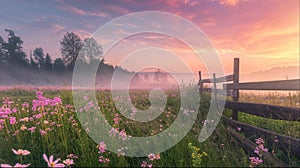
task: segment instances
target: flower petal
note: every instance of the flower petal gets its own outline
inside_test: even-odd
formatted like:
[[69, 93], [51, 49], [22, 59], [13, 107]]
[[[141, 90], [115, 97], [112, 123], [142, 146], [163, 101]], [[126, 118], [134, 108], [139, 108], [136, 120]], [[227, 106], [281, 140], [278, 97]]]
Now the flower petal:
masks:
[[46, 154], [43, 154], [43, 157], [46, 162], [49, 163], [49, 162], [48, 158]]
[[12, 166], [8, 164], [0, 164], [0, 167], [5, 168], [11, 168]]
[[12, 149], [13, 153], [17, 155], [19, 155], [19, 153], [14, 149]]
[[53, 162], [53, 156], [52, 154], [49, 158], [49, 162]]
[[59, 167], [57, 168], [64, 167], [65, 167], [65, 165], [61, 163], [57, 164], [55, 164], [54, 167]]

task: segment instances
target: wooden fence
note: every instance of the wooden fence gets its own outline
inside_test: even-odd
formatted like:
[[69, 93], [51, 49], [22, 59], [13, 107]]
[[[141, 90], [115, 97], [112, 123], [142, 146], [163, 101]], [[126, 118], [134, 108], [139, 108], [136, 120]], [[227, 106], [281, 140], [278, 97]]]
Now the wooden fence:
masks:
[[[239, 112], [247, 113], [250, 114], [266, 118], [278, 120], [283, 120], [300, 122], [300, 109], [288, 107], [254, 103], [247, 103], [239, 102], [239, 90], [269, 90], [292, 91], [300, 91], [300, 79], [276, 81], [259, 82], [255, 82], [239, 83], [239, 58], [235, 58], [234, 63], [233, 74], [221, 77], [216, 78], [216, 75], [214, 73], [212, 79], [202, 79], [201, 72], [199, 70], [199, 93], [208, 92], [214, 94], [214, 97], [217, 98], [217, 94], [226, 94], [224, 95], [232, 97], [232, 101], [225, 101], [225, 108], [232, 110], [232, 114], [231, 119], [223, 115], [223, 121], [227, 124], [233, 128], [228, 128], [229, 133], [239, 141], [246, 150], [253, 152], [255, 148], [255, 144], [247, 138], [243, 138], [234, 128], [240, 127], [242, 131], [248, 135], [252, 136], [262, 137], [269, 143], [274, 143], [274, 140], [278, 140], [278, 143], [281, 150], [287, 154], [295, 156], [300, 158], [300, 139], [295, 138], [279, 134], [268, 130], [243, 123], [238, 121], [238, 116]], [[269, 153], [264, 153], [265, 157], [273, 161], [278, 166], [287, 166], [285, 163], [275, 158]], [[223, 83], [228, 82], [222, 85], [226, 90], [216, 88], [217, 83]], [[213, 87], [209, 88], [204, 87], [204, 83], [211, 83]]]

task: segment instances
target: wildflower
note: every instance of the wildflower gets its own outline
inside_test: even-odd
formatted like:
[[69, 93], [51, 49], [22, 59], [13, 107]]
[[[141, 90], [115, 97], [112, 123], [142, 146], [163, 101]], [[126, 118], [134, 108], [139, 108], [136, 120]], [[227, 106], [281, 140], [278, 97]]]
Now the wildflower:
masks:
[[48, 158], [46, 154], [43, 154], [43, 157], [46, 162], [47, 162], [49, 168], [50, 167], [65, 167], [65, 165], [61, 163], [57, 163], [59, 162], [59, 159], [58, 159], [54, 161], [53, 160], [53, 155], [50, 156], [48, 160]]
[[256, 144], [260, 145], [258, 144], [264, 144], [264, 140], [261, 138], [257, 138], [259, 139], [254, 139], [256, 140]]
[[99, 153], [104, 153], [106, 150], [106, 144], [102, 141], [101, 141], [98, 146]]
[[62, 162], [67, 166], [73, 165], [74, 163], [73, 159], [67, 159]]
[[78, 156], [75, 155], [71, 153], [72, 154], [67, 155], [67, 158], [71, 158], [78, 159]]
[[25, 156], [30, 154], [31, 153], [27, 150], [18, 149], [18, 150], [13, 149], [11, 150], [15, 153], [13, 154]]
[[124, 130], [122, 130], [119, 134], [119, 138], [123, 140], [124, 142], [127, 138], [126, 131]]
[[237, 131], [241, 131], [241, 127], [237, 127]]
[[255, 152], [258, 156], [259, 154], [259, 148], [257, 146], [254, 151], [254, 154]]
[[12, 166], [8, 164], [0, 164], [0, 167], [5, 168], [14, 168], [12, 167], [17, 168], [24, 168], [29, 166], [31, 164], [22, 165], [24, 164], [17, 163], [13, 166]]
[[160, 158], [160, 154], [156, 154], [155, 157], [156, 160], [159, 160]]
[[250, 164], [253, 166], [255, 166], [260, 164], [264, 161], [257, 157], [249, 157], [250, 161]]
[[97, 160], [101, 163], [109, 163], [110, 161], [110, 159], [106, 158], [102, 157], [104, 156], [99, 156], [99, 160]]
[[109, 132], [110, 136], [114, 135], [115, 136], [118, 132], [119, 134], [118, 128], [112, 128]]
[[27, 129], [28, 128], [24, 125], [22, 125], [20, 129], [23, 131]]
[[151, 161], [155, 160], [156, 157], [155, 154], [152, 153], [148, 155], [149, 160]]
[[23, 121], [28, 122], [29, 120], [29, 118], [27, 117], [23, 118], [22, 118], [18, 121]]
[[32, 127], [27, 129], [27, 130], [31, 131], [31, 133], [35, 132], [36, 127]]
[[47, 134], [47, 132], [41, 129], [39, 131], [42, 136], [46, 134]]
[[10, 117], [10, 124], [13, 125], [16, 123], [16, 117]]
[[147, 167], [147, 163], [148, 162], [144, 161], [143, 162], [141, 165], [142, 168], [146, 168]]

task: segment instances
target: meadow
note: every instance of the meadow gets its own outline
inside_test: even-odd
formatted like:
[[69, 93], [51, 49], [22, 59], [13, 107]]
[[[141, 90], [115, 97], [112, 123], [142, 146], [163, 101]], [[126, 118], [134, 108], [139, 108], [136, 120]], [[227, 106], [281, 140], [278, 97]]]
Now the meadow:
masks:
[[[161, 153], [149, 153], [148, 157], [130, 157], [124, 156], [123, 149], [118, 150], [120, 153], [114, 153], [107, 150], [106, 147], [107, 142], [94, 142], [89, 136], [79, 121], [74, 106], [72, 96], [72, 91], [68, 89], [63, 89], [15, 88], [0, 91], [0, 96], [2, 100], [0, 111], [0, 163], [2, 167], [6, 167], [10, 165], [18, 167], [26, 166], [41, 167], [53, 167], [57, 166], [76, 167], [236, 167], [273, 166], [273, 163], [263, 159], [262, 160], [255, 158], [255, 153], [248, 153], [227, 133], [226, 128], [222, 121], [218, 124], [217, 128], [211, 136], [204, 142], [200, 143], [198, 140], [199, 133], [205, 121], [210, 104], [210, 95], [204, 94], [201, 98], [201, 102], [197, 118], [192, 128], [180, 142], [166, 151]], [[167, 96], [167, 102], [163, 113], [157, 118], [150, 122], [142, 123], [134, 122], [124, 116], [116, 109], [109, 90], [96, 90], [97, 101], [97, 105], [90, 105], [86, 110], [99, 106], [108, 123], [112, 125], [115, 129], [113, 134], [125, 140], [131, 136], [147, 136], [157, 134], [170, 126], [176, 118], [180, 107], [180, 98], [178, 90], [170, 90], [166, 92]], [[296, 122], [282, 123], [287, 121], [269, 121], [250, 115], [243, 114], [239, 116], [241, 121], [251, 124], [257, 124], [281, 133], [293, 136], [299, 138], [299, 132], [300, 124]], [[132, 101], [138, 109], [147, 109], [150, 105], [148, 97], [148, 91], [136, 91], [130, 93]], [[289, 157], [279, 153], [278, 157], [283, 158], [286, 163], [291, 166], [300, 166], [299, 159]], [[268, 149], [269, 152], [274, 152], [277, 157], [277, 149], [275, 145], [271, 144], [262, 144], [265, 145], [262, 149]], [[253, 137], [253, 140], [260, 144], [263, 142], [259, 137]], [[289, 97], [295, 102], [299, 95]], [[230, 111], [225, 110], [225, 115], [230, 115]]]

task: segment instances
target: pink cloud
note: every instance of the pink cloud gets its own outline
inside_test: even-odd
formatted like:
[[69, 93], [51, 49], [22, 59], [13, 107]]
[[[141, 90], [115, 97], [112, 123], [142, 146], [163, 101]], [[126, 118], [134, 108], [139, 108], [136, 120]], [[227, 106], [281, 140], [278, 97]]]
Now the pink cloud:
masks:
[[108, 13], [100, 11], [94, 12], [90, 11], [86, 11], [75, 7], [67, 4], [64, 4], [61, 8], [65, 10], [69, 11], [78, 15], [87, 16], [93, 16], [106, 17], [110, 17], [110, 15]]
[[224, 6], [235, 6], [241, 1], [239, 0], [219, 0], [219, 3]]

